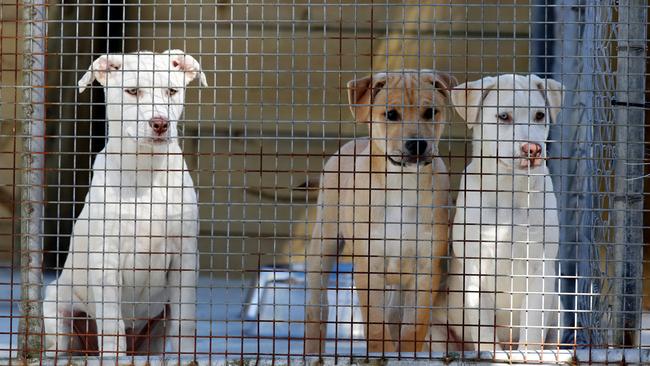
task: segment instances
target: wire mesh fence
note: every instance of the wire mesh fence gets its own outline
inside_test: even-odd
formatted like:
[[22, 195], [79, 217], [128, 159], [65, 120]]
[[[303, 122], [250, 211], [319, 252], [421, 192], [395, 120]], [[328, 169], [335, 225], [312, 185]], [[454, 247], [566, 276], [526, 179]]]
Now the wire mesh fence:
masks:
[[0, 219], [0, 354], [8, 362], [64, 362], [75, 356], [148, 362], [158, 358], [207, 363], [229, 360], [314, 361], [318, 356], [339, 364], [364, 359], [556, 363], [574, 362], [650, 362], [650, 337], [643, 310], [650, 307], [648, 281], [643, 282], [644, 232], [649, 226], [644, 204], [648, 4], [644, 1], [533, 0], [529, 2], [408, 0], [383, 2], [233, 1], [44, 2], [36, 0], [1, 5], [2, 93]]

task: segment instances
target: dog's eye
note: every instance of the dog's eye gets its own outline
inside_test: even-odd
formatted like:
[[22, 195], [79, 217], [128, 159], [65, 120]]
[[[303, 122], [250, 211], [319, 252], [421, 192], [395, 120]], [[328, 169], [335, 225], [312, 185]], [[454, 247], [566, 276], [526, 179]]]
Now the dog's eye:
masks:
[[512, 122], [512, 118], [509, 112], [503, 112], [497, 115], [498, 119], [504, 122], [508, 122], [508, 123]]
[[139, 91], [139, 89], [137, 88], [131, 88], [129, 89], [125, 89], [125, 92], [130, 95], [135, 96], [137, 96]]
[[427, 108], [423, 114], [422, 118], [428, 120], [433, 118], [434, 115], [438, 115], [439, 113], [439, 109]]
[[536, 121], [540, 121], [544, 119], [545, 118], [545, 114], [544, 112], [538, 111], [535, 115], [535, 119]]
[[178, 90], [177, 89], [169, 88], [167, 91], [168, 96], [173, 96], [178, 93]]
[[400, 115], [399, 114], [396, 110], [392, 109], [392, 110], [387, 111], [385, 115], [386, 115], [386, 119], [390, 121], [397, 121], [400, 119]]

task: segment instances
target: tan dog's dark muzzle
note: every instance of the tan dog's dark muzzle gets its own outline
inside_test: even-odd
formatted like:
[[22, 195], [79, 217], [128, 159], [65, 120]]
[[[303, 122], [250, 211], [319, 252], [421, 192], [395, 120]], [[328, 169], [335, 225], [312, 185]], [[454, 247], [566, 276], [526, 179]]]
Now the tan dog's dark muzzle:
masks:
[[416, 157], [420, 157], [426, 154], [427, 152], [428, 145], [427, 141], [423, 140], [407, 140], [404, 145], [406, 151], [410, 155]]
[[396, 156], [387, 155], [387, 159], [395, 166], [399, 166], [404, 167], [410, 165], [421, 165], [425, 166], [431, 164], [432, 160], [432, 156], [431, 149], [429, 149], [429, 142], [425, 140], [417, 139], [405, 141], [403, 151], [399, 154], [399, 161]]

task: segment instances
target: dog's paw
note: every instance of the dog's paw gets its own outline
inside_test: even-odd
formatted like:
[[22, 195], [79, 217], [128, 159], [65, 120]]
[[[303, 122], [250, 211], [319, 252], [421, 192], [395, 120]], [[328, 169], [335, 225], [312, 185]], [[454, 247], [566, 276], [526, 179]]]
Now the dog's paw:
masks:
[[100, 354], [104, 357], [109, 358], [116, 358], [127, 357], [127, 348], [125, 339], [121, 339], [117, 342], [111, 342], [105, 340], [101, 346]]

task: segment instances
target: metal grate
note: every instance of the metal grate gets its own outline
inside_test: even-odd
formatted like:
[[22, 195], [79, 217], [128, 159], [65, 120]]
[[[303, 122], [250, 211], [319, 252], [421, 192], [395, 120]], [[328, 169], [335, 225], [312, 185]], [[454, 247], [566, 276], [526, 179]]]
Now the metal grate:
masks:
[[2, 49], [0, 151], [0, 257], [0, 357], [10, 363], [25, 359], [51, 363], [82, 355], [93, 358], [123, 357], [137, 363], [163, 359], [203, 363], [227, 361], [296, 362], [324, 360], [343, 364], [364, 359], [553, 363], [580, 362], [650, 362], [650, 335], [647, 328], [648, 283], [643, 281], [643, 233], [649, 226], [644, 207], [646, 101], [647, 1], [410, 1], [363, 2], [227, 1], [49, 2], [26, 0], [0, 6]]

